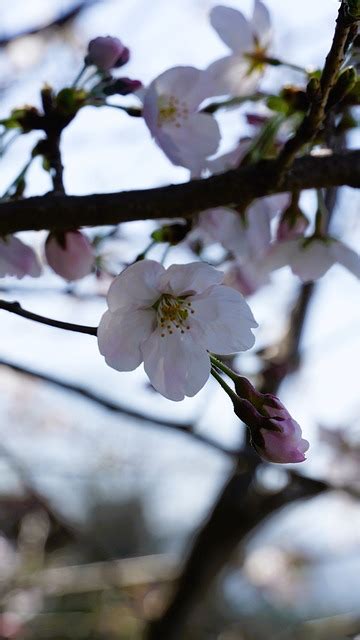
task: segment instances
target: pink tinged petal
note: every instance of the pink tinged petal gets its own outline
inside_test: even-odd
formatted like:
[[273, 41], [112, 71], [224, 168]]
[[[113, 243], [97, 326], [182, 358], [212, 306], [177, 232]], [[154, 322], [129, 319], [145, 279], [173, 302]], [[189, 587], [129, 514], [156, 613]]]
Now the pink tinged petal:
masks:
[[250, 139], [246, 138], [246, 139], [241, 140], [239, 144], [233, 149], [231, 151], [216, 158], [208, 161], [206, 166], [209, 171], [214, 174], [222, 173], [230, 169], [238, 167], [240, 163], [248, 151], [251, 143]]
[[78, 280], [88, 275], [92, 272], [95, 260], [92, 246], [87, 238], [79, 231], [72, 231], [64, 234], [61, 240], [56, 237], [56, 235], [50, 233], [46, 241], [45, 248], [45, 256], [50, 267], [60, 276], [69, 281]]
[[161, 278], [160, 286], [163, 293], [170, 293], [176, 296], [188, 295], [195, 293], [201, 293], [213, 285], [220, 284], [223, 279], [224, 273], [207, 264], [199, 262], [195, 262], [182, 265], [174, 264], [169, 267]]
[[298, 244], [297, 240], [290, 240], [292, 241], [281, 242], [271, 245], [265, 262], [267, 267], [270, 271], [276, 270], [285, 266], [290, 265], [291, 258], [298, 252]]
[[136, 369], [142, 361], [141, 346], [154, 330], [156, 326], [156, 312], [148, 309], [146, 310], [125, 311], [120, 310], [113, 313], [107, 310], [101, 319], [97, 334], [100, 353], [104, 356], [107, 364], [114, 369], [121, 371], [130, 371]]
[[210, 21], [212, 26], [226, 45], [235, 53], [240, 54], [253, 50], [253, 35], [251, 26], [249, 22], [241, 12], [232, 8], [224, 6], [215, 6], [210, 13]]
[[27, 275], [34, 277], [39, 277], [41, 273], [41, 267], [37, 257], [33, 249], [14, 236], [10, 236], [5, 239], [0, 241], [0, 277], [3, 277], [7, 275], [17, 277], [19, 279]]
[[249, 74], [249, 64], [243, 57], [236, 55], [232, 55], [220, 59], [212, 63], [206, 70], [208, 84], [212, 89], [208, 89], [213, 97], [225, 95], [229, 95], [237, 97], [249, 95], [255, 92], [259, 83], [262, 73], [258, 69]]
[[246, 235], [244, 232], [244, 226], [239, 215], [235, 211], [225, 208], [219, 207], [201, 212], [199, 219], [199, 227], [213, 242], [217, 242], [223, 245], [227, 250], [239, 253], [246, 250]]
[[264, 444], [259, 451], [260, 455], [265, 459], [271, 462], [278, 463], [297, 463], [302, 462], [306, 459], [304, 453], [309, 449], [309, 444], [307, 440], [283, 436], [282, 432], [269, 431], [261, 428], [260, 432], [264, 440]]
[[323, 276], [331, 267], [335, 261], [330, 252], [328, 244], [320, 240], [314, 240], [304, 247], [302, 242], [297, 242], [297, 249], [291, 258], [290, 265], [293, 272], [296, 275], [304, 282], [309, 282], [317, 279]]
[[114, 67], [121, 66], [129, 60], [130, 51], [122, 43], [118, 38], [109, 36], [104, 37], [98, 37], [90, 41], [88, 48], [88, 54], [86, 58], [86, 63], [96, 65], [100, 70], [107, 71]]
[[249, 349], [254, 345], [255, 339], [251, 329], [258, 326], [247, 303], [241, 294], [230, 287], [219, 285], [210, 288], [202, 294], [193, 296], [189, 298], [193, 312], [191, 319], [201, 327], [202, 335], [199, 339], [208, 350], [222, 355], [226, 355]]
[[182, 334], [177, 330], [171, 335], [167, 334], [162, 338], [158, 329], [150, 337], [142, 346], [142, 351], [144, 362], [144, 368], [152, 384], [157, 391], [167, 398], [174, 401], [181, 401], [186, 396], [192, 397], [205, 385], [210, 373], [210, 359], [205, 349], [191, 338], [189, 333]]
[[253, 15], [251, 23], [252, 28], [261, 46], [266, 48], [270, 45], [272, 37], [272, 29], [270, 13], [265, 5], [259, 0], [255, 0], [254, 4], [254, 8]]
[[330, 253], [334, 260], [340, 264], [349, 271], [356, 277], [360, 280], [360, 255], [340, 241], [335, 241], [330, 243], [329, 249]]
[[233, 288], [245, 296], [248, 296], [253, 294], [264, 285], [270, 282], [268, 271], [262, 262], [248, 260], [243, 263], [235, 261], [230, 265], [224, 276], [224, 284]]
[[118, 309], [127, 309], [145, 308], [153, 305], [160, 296], [159, 284], [161, 277], [165, 272], [164, 268], [160, 263], [150, 260], [143, 260], [133, 264], [127, 268], [115, 278], [110, 287], [107, 298], [108, 305], [111, 311], [115, 311]]

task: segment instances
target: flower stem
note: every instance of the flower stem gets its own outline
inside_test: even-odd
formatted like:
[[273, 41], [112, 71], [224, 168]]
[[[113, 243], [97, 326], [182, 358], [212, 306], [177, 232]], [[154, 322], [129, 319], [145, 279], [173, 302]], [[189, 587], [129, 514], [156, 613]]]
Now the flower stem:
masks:
[[227, 394], [233, 402], [237, 402], [238, 398], [236, 394], [224, 380], [214, 367], [211, 367], [211, 373], [212, 375], [217, 381]]
[[74, 88], [76, 87], [87, 68], [89, 66], [86, 64], [84, 64], [82, 68], [80, 70], [78, 74], [72, 84], [71, 87]]
[[231, 378], [231, 380], [235, 381], [237, 377], [237, 374], [230, 368], [214, 355], [210, 354], [210, 359], [213, 365]]

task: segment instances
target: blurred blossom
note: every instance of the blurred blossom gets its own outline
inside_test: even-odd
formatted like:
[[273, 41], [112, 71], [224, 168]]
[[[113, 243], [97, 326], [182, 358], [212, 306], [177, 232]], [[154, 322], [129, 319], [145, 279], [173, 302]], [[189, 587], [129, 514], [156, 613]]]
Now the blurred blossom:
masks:
[[239, 260], [235, 260], [228, 264], [224, 277], [224, 284], [237, 290], [245, 296], [249, 296], [253, 294], [259, 289], [270, 282], [269, 273], [263, 261], [257, 261], [249, 259], [244, 261]]
[[269, 11], [260, 0], [255, 0], [252, 18], [248, 20], [240, 11], [226, 6], [215, 6], [212, 10], [210, 16], [211, 24], [225, 44], [231, 49], [232, 54], [216, 61], [209, 66], [206, 72], [212, 85], [212, 95], [226, 95], [241, 96], [253, 93], [257, 86], [264, 69], [263, 59], [266, 55], [272, 41], [272, 31]]
[[25, 244], [20, 240], [14, 236], [7, 236], [6, 238], [0, 240], [0, 277], [3, 277], [7, 275], [14, 276], [20, 279], [27, 275], [34, 277], [39, 277], [41, 273], [41, 267], [37, 257], [32, 248]]
[[204, 80], [204, 72], [192, 67], [179, 66], [165, 71], [152, 82], [144, 94], [143, 116], [150, 131], [155, 140], [173, 164], [185, 167], [191, 170], [194, 175], [199, 175], [205, 166], [207, 158], [216, 152], [220, 141], [220, 133], [218, 125], [212, 115], [199, 112], [199, 107], [205, 98], [209, 96], [207, 84]]
[[99, 348], [108, 365], [120, 371], [135, 370], [144, 360], [144, 368], [154, 388], [167, 398], [176, 401], [183, 400], [185, 396], [193, 396], [205, 385], [210, 373], [209, 350], [224, 355], [251, 348], [255, 340], [251, 330], [257, 326], [249, 307], [241, 295], [232, 289], [222, 285], [223, 274], [212, 267], [201, 262], [182, 265], [172, 265], [166, 271], [161, 264], [151, 260], [142, 260], [125, 269], [114, 281], [109, 290], [108, 297], [109, 310], [102, 317], [98, 331]]
[[130, 55], [129, 49], [123, 45], [121, 41], [115, 37], [108, 36], [104, 37], [98, 37], [90, 41], [88, 48], [88, 53], [85, 59], [86, 64], [95, 66], [102, 71], [109, 71], [110, 69], [122, 66], [128, 62]]
[[69, 281], [80, 279], [91, 273], [94, 267], [94, 254], [92, 246], [84, 234], [79, 231], [71, 231], [61, 234], [50, 233], [45, 244], [45, 253], [46, 259], [50, 267], [60, 276]]
[[300, 238], [278, 243], [272, 246], [267, 259], [269, 269], [274, 270], [289, 265], [294, 273], [304, 282], [309, 282], [317, 279], [321, 277], [336, 263], [340, 264], [358, 278], [360, 278], [360, 256], [352, 249], [340, 241], [330, 237], [314, 237], [308, 238]]

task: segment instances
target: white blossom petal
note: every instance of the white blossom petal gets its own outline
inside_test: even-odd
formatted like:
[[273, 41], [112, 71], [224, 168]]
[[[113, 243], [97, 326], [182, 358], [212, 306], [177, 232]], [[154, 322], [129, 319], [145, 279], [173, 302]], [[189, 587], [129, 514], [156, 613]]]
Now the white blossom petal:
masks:
[[212, 26], [226, 45], [236, 54], [240, 54], [253, 50], [253, 35], [251, 26], [245, 16], [238, 10], [229, 7], [217, 5], [210, 11], [210, 21]]
[[360, 256], [354, 250], [347, 246], [343, 243], [339, 241], [334, 241], [336, 242], [331, 242], [329, 249], [330, 253], [336, 262], [337, 262], [352, 273], [355, 276], [360, 280]]
[[296, 275], [305, 283], [315, 280], [323, 276], [330, 268], [335, 263], [331, 256], [327, 244], [320, 240], [312, 241], [304, 247], [301, 242], [295, 241], [295, 246], [297, 243], [297, 249], [291, 257], [290, 265], [293, 272]]
[[144, 362], [144, 368], [152, 384], [157, 391], [169, 399], [175, 401], [181, 401], [186, 396], [192, 397], [205, 385], [210, 373], [210, 359], [205, 349], [194, 341], [188, 333], [183, 334], [179, 332], [161, 337], [160, 332], [156, 330], [142, 346], [142, 351]]
[[[169, 134], [169, 127], [165, 128], [164, 133], [170, 135], [172, 144], [175, 145], [175, 150], [169, 152], [166, 150], [168, 156], [172, 155], [172, 161], [176, 164], [186, 167], [199, 175], [199, 171], [205, 168], [207, 157], [217, 152], [221, 136], [219, 126], [216, 120], [211, 115], [202, 113], [195, 113], [177, 127], [173, 126]], [[164, 151], [165, 148], [162, 144]]]
[[150, 306], [158, 299], [160, 295], [158, 286], [161, 276], [165, 273], [165, 269], [160, 263], [150, 260], [142, 260], [128, 267], [118, 276], [113, 281], [109, 289], [107, 299], [108, 305], [111, 311], [115, 311], [122, 308], [138, 308]]
[[189, 298], [194, 312], [193, 319], [201, 328], [203, 342], [208, 350], [218, 354], [225, 355], [249, 349], [254, 345], [255, 338], [250, 329], [258, 326], [247, 303], [241, 294], [230, 287], [222, 286], [215, 286], [201, 294]]
[[296, 239], [288, 241], [276, 243], [271, 245], [268, 254], [266, 258], [266, 265], [270, 271], [276, 270], [285, 266], [290, 266], [290, 262], [292, 257], [298, 250], [298, 244]]
[[177, 66], [167, 70], [157, 77], [150, 86], [155, 85], [157, 96], [172, 96], [182, 101], [185, 100], [189, 109], [193, 111], [197, 109], [199, 104], [208, 96], [204, 95], [205, 87], [202, 83], [203, 71], [191, 66]]
[[154, 330], [156, 326], [156, 314], [154, 310], [150, 309], [124, 312], [120, 311], [113, 313], [107, 310], [101, 319], [97, 334], [100, 353], [104, 356], [108, 365], [117, 370], [122, 371], [130, 371], [135, 369], [141, 364], [142, 360], [141, 345], [150, 335]]
[[255, 0], [254, 4], [254, 8], [253, 15], [251, 23], [253, 31], [258, 39], [260, 46], [265, 48], [269, 46], [272, 38], [272, 30], [270, 13], [266, 6], [259, 0]]
[[255, 70], [249, 73], [249, 64], [242, 56], [234, 55], [221, 58], [212, 63], [205, 71], [207, 75], [207, 83], [209, 86], [209, 93], [213, 96], [231, 95], [237, 97], [245, 96], [253, 94], [257, 88], [262, 74], [259, 70]]
[[213, 285], [217, 285], [222, 282], [224, 273], [205, 263], [195, 262], [181, 265], [175, 264], [170, 266], [162, 277], [160, 282], [161, 290], [165, 293], [169, 292], [177, 296], [181, 296], [196, 293], [201, 293]]

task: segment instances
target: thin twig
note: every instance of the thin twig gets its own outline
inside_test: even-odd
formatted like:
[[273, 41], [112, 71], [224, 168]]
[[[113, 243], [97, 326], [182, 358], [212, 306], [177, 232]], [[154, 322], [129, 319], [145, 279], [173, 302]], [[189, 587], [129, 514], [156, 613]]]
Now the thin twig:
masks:
[[290, 138], [284, 146], [277, 160], [279, 174], [281, 178], [285, 170], [289, 168], [299, 150], [306, 144], [311, 142], [319, 130], [325, 119], [327, 105], [330, 93], [335, 84], [339, 74], [341, 66], [344, 60], [346, 48], [349, 43], [349, 34], [356, 19], [350, 20], [347, 10], [347, 1], [343, 0], [340, 6], [333, 40], [331, 48], [327, 56], [319, 84], [319, 86], [314, 88], [314, 95], [310, 95], [311, 105], [308, 113], [292, 138]]
[[54, 327], [66, 330], [96, 336], [97, 334], [97, 328], [89, 326], [75, 324], [51, 319], [41, 315], [23, 309], [18, 302], [11, 302], [3, 300], [0, 300], [0, 309], [2, 309], [20, 316], [27, 319], [43, 324]]
[[228, 456], [235, 458], [239, 458], [239, 452], [233, 449], [227, 448], [220, 443], [202, 434], [195, 431], [194, 424], [181, 422], [158, 418], [124, 406], [120, 404], [93, 392], [86, 388], [60, 379], [54, 376], [37, 371], [7, 360], [3, 358], [0, 361], [0, 365], [8, 368], [16, 372], [36, 380], [40, 380], [64, 390], [75, 394], [98, 405], [102, 408], [113, 413], [120, 414], [136, 420], [141, 424], [166, 428], [189, 436], [200, 443], [210, 447]]

